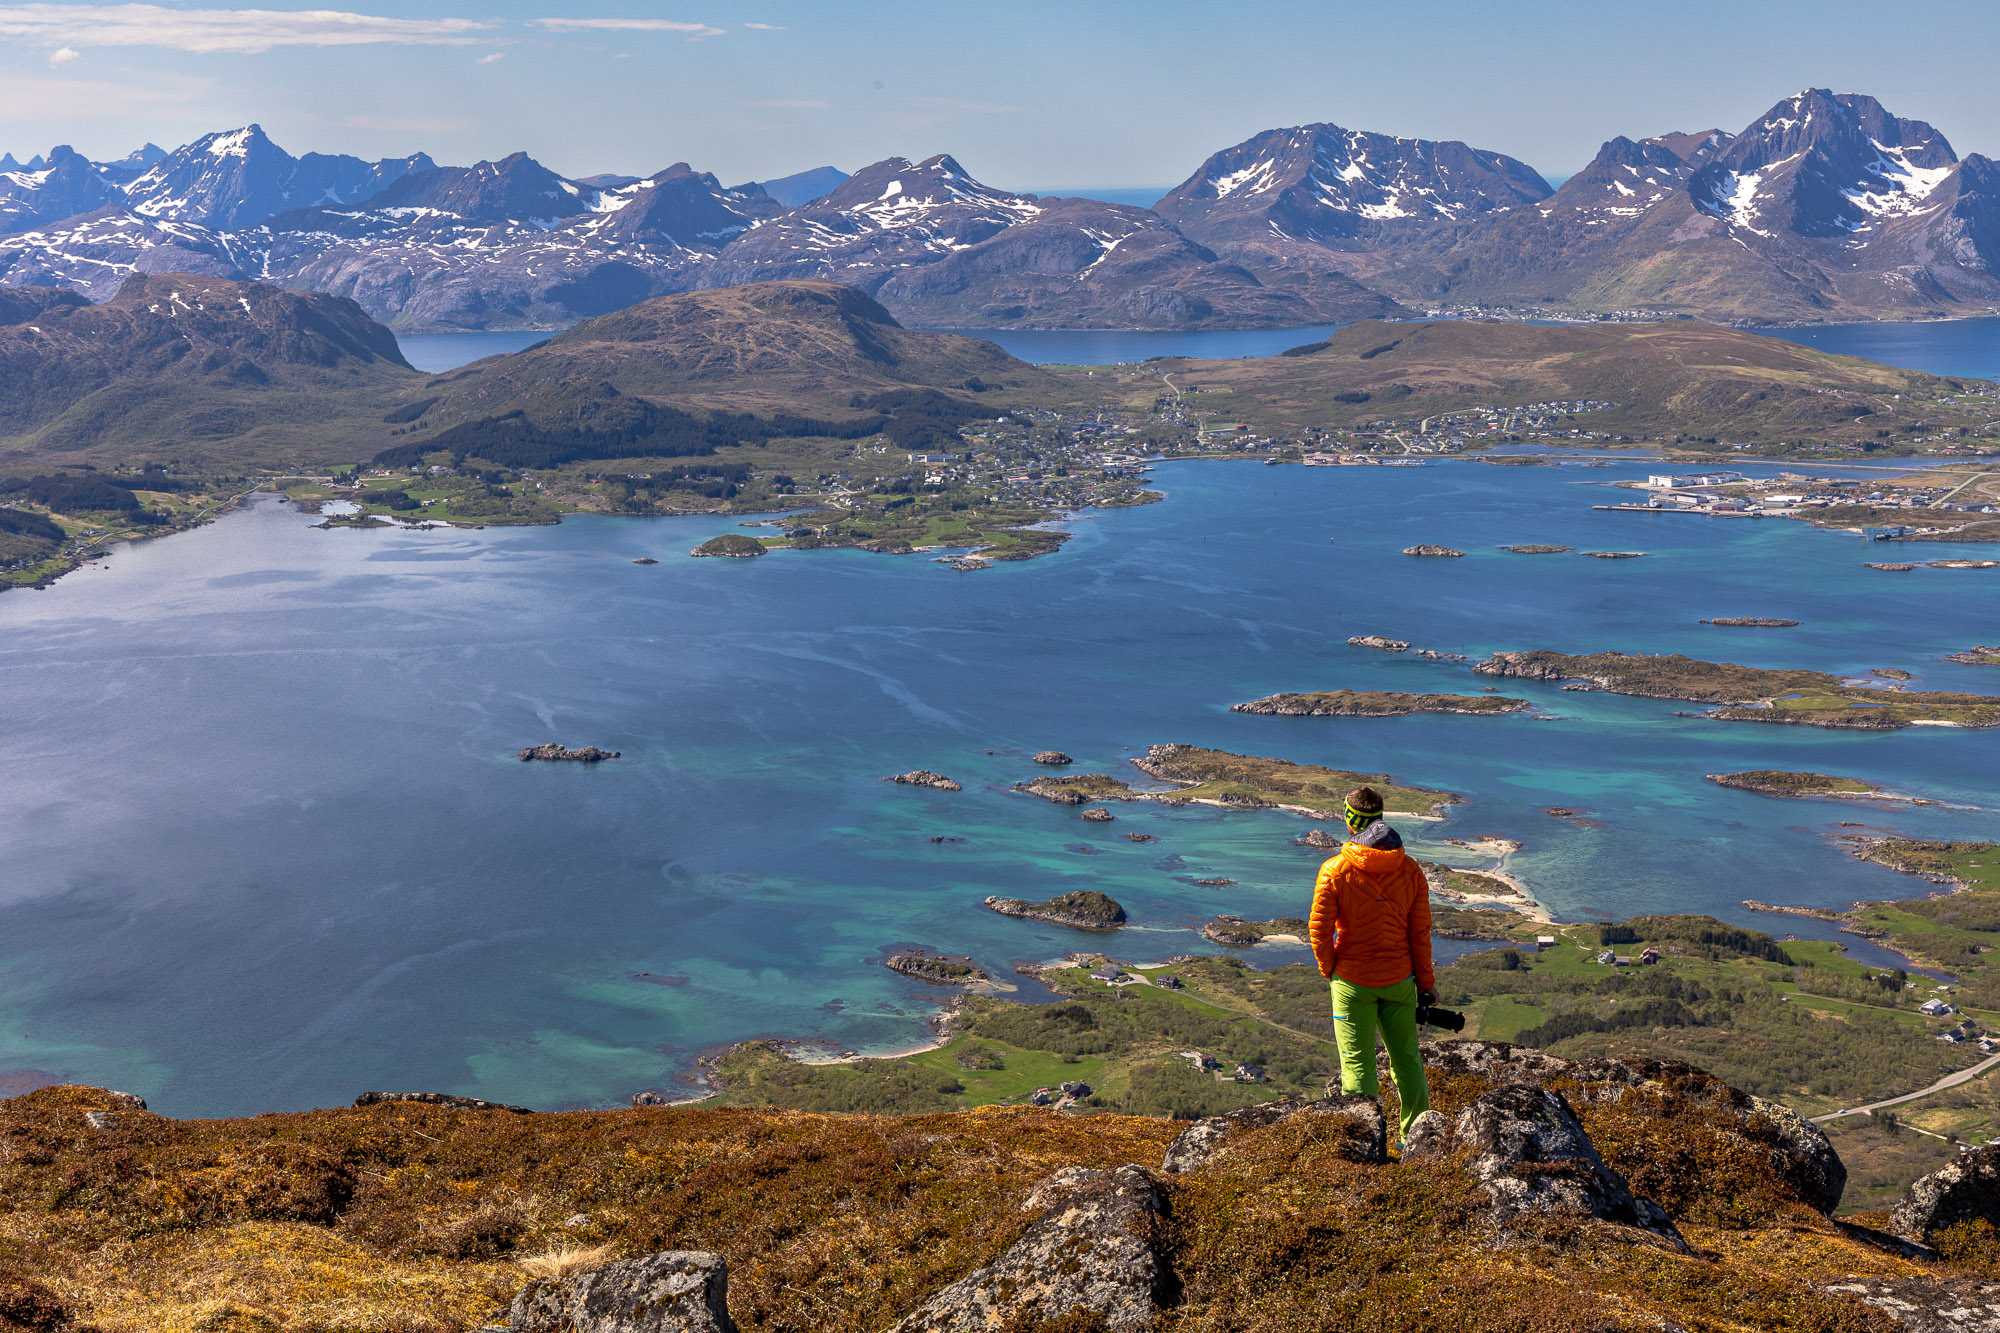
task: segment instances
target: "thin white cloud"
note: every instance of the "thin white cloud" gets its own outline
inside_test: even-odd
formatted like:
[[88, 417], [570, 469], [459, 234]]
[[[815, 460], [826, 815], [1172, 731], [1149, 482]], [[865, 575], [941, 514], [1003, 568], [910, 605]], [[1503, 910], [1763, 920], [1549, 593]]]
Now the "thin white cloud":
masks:
[[747, 30], [773, 32], [786, 30], [783, 25], [777, 25], [761, 22], [745, 21], [742, 26]]
[[479, 57], [476, 63], [480, 65], [492, 65], [503, 61], [506, 57], [506, 52], [495, 51]]
[[702, 40], [725, 35], [725, 30], [705, 23], [646, 18], [542, 18], [534, 20], [535, 25], [549, 31], [636, 32], [670, 33], [683, 35], [690, 40]]
[[831, 109], [831, 102], [820, 99], [755, 99], [745, 103], [749, 108], [769, 110], [824, 110]]
[[48, 58], [48, 62], [51, 67], [59, 67], [72, 63], [80, 58], [81, 53], [74, 48], [65, 46], [51, 52]]
[[494, 26], [488, 22], [463, 19], [404, 19], [334, 10], [283, 11], [243, 8], [176, 9], [152, 4], [67, 4], [35, 3], [0, 7], [0, 36], [46, 43], [61, 49], [97, 47], [154, 47], [201, 54], [260, 54], [278, 47], [327, 47], [383, 44], [460, 45], [486, 40], [476, 35]]

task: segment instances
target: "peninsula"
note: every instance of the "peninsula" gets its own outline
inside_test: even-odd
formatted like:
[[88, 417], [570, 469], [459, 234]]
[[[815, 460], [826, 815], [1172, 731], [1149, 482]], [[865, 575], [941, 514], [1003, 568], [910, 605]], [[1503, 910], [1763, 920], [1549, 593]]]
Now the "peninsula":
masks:
[[1715, 705], [1704, 715], [1718, 719], [1862, 730], [1893, 730], [1915, 725], [1954, 726], [1979, 728], [2000, 726], [2000, 696], [1945, 692], [1892, 690], [1854, 684], [1827, 673], [1801, 669], [1770, 669], [1709, 662], [1680, 655], [1653, 655], [1606, 652], [1583, 654], [1533, 651], [1497, 653], [1472, 669], [1482, 675], [1558, 682], [1638, 697], [1687, 701]]

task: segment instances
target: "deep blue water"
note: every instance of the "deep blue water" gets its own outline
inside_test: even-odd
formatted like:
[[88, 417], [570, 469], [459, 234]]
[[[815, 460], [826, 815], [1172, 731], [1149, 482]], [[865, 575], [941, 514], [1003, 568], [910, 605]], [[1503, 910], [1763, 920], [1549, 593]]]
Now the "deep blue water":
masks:
[[[1078, 330], [960, 330], [968, 335], [991, 340], [1021, 359], [1038, 364], [1106, 364], [1138, 361], [1157, 356], [1184, 356], [1219, 359], [1270, 356], [1332, 335], [1338, 325], [1279, 329], [1188, 331]], [[1870, 324], [1767, 328], [1754, 331], [1832, 352], [1940, 374], [2000, 378], [2000, 317], [1916, 324]], [[404, 356], [420, 370], [438, 373], [487, 356], [521, 350], [551, 335], [545, 332], [477, 332], [400, 335]]]
[[1825, 352], [1855, 356], [1908, 369], [1928, 371], [1935, 374], [2000, 379], [2000, 318], [1980, 318], [1927, 323], [1879, 323], [1760, 329], [1755, 331], [1798, 342]]
[[[1847, 857], [1832, 840], [1842, 819], [1933, 835], [1993, 836], [1990, 813], [1772, 801], [1712, 786], [1703, 773], [1753, 767], [1820, 768], [1951, 801], [1991, 804], [2000, 732], [1841, 733], [1677, 718], [1678, 705], [1518, 685], [1554, 717], [1316, 720], [1235, 716], [1229, 704], [1282, 688], [1474, 689], [1486, 682], [1460, 668], [1347, 648], [1347, 635], [1373, 631], [1474, 654], [1501, 647], [1669, 651], [1846, 672], [1901, 665], [1924, 687], [1994, 690], [2000, 676], [1939, 659], [1991, 636], [1995, 571], [1876, 573], [1860, 540], [1795, 524], [1593, 512], [1601, 484], [1646, 467], [1311, 469], [1185, 462], [1158, 470], [1166, 503], [1082, 517], [1059, 555], [965, 575], [922, 558], [808, 551], [737, 563], [685, 557], [729, 521], [577, 518], [553, 527], [475, 531], [322, 531], [275, 501], [115, 556], [44, 591], [0, 596], [0, 1070], [131, 1087], [174, 1115], [333, 1104], [369, 1087], [436, 1087], [541, 1106], [609, 1102], [673, 1080], [704, 1048], [751, 1035], [812, 1036], [873, 1049], [919, 1040], [935, 994], [878, 966], [884, 948], [909, 941], [972, 954], [995, 973], [1096, 941], [982, 911], [982, 896], [1103, 888], [1135, 921], [1109, 947], [1136, 961], [1203, 947], [1194, 928], [1213, 912], [1301, 912], [1317, 856], [1291, 844], [1305, 822], [1283, 814], [1124, 806], [1108, 827], [1006, 790], [1051, 745], [1109, 772], [1153, 742], [1180, 740], [1370, 770], [1466, 794], [1448, 822], [1405, 826], [1421, 852], [1473, 863], [1443, 839], [1496, 834], [1524, 844], [1511, 866], [1562, 917], [1701, 910], [1783, 931], [1811, 923], [1748, 916], [1740, 898], [1832, 904], [1928, 887]], [[622, 749], [624, 759], [594, 768], [517, 763], [514, 748], [547, 739]], [[1503, 555], [1495, 546], [1532, 540], [1651, 551], [1636, 562]], [[964, 781], [957, 795], [894, 787], [883, 776], [923, 765]], [[1793, 631], [1728, 631], [1695, 623], [1731, 613], [1798, 617]], [[1459, 545], [1463, 561], [1406, 560], [1395, 552], [1416, 540]], [[1584, 809], [1591, 823], [1550, 818], [1555, 805]]]

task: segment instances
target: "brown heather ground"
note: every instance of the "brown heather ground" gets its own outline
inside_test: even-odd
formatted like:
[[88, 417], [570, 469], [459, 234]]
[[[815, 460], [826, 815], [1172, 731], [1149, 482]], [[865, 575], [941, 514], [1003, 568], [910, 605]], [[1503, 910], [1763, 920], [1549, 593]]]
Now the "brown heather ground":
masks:
[[[1016, 1205], [1033, 1184], [1063, 1165], [1154, 1164], [1179, 1127], [1173, 1121], [1011, 1109], [900, 1118], [692, 1108], [518, 1116], [404, 1104], [221, 1121], [174, 1121], [118, 1107], [106, 1093], [69, 1086], [0, 1103], [0, 1311], [37, 1332], [249, 1333], [264, 1329], [433, 1333], [474, 1327], [499, 1311], [528, 1276], [522, 1263], [564, 1248], [604, 1246], [611, 1257], [670, 1248], [714, 1248], [731, 1263], [731, 1312], [745, 1329], [876, 1329], [1005, 1249], [1029, 1221]], [[1345, 1161], [1337, 1136], [1301, 1117], [1242, 1138], [1217, 1162], [1172, 1184], [1171, 1259], [1184, 1291], [1163, 1329], [1357, 1328], [1558, 1329], [1656, 1326], [1662, 1318], [1688, 1328], [1838, 1330], [1882, 1327], [1860, 1306], [1814, 1292], [1813, 1284], [1851, 1274], [1911, 1275], [1926, 1271], [1798, 1204], [1755, 1154], [1727, 1149], [1715, 1118], [1693, 1099], [1660, 1117], [1631, 1106], [1578, 1108], [1605, 1157], [1677, 1217], [1697, 1255], [1679, 1258], [1606, 1226], [1560, 1223], [1508, 1246], [1490, 1244], [1478, 1220], [1479, 1188], [1454, 1162], [1379, 1168]], [[1991, 1236], [1965, 1236], [1946, 1272], [2000, 1272]], [[1484, 1090], [1479, 1078], [1440, 1077], [1433, 1098], [1448, 1113]], [[89, 1128], [83, 1112], [103, 1108], [119, 1117], [108, 1131]]]

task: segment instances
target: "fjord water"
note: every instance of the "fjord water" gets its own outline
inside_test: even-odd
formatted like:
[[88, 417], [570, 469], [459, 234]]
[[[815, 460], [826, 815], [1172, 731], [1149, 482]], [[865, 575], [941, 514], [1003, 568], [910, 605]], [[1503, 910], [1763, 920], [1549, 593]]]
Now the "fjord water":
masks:
[[[994, 342], [1014, 356], [1035, 364], [1095, 365], [1133, 362], [1164, 356], [1229, 359], [1269, 356], [1334, 335], [1338, 324], [1279, 329], [1217, 330], [955, 330]], [[1752, 331], [1797, 342], [1821, 350], [1939, 374], [2000, 378], [2000, 317], [1924, 323], [1883, 323], [1761, 328]], [[524, 331], [400, 334], [401, 349], [414, 367], [427, 372], [443, 372], [485, 357], [518, 351], [552, 335], [546, 332]]]
[[[1109, 826], [1007, 790], [1046, 746], [1075, 754], [1079, 771], [1118, 771], [1150, 742], [1181, 741], [1375, 771], [1466, 795], [1444, 824], [1404, 823], [1422, 853], [1472, 863], [1445, 838], [1500, 834], [1525, 844], [1511, 865], [1564, 918], [1701, 910], [1780, 931], [1818, 924], [1744, 913], [1741, 898], [1832, 904], [1929, 888], [1846, 856], [1833, 840], [1843, 819], [1930, 836], [1993, 836], [1991, 812], [1775, 801], [1706, 784], [1703, 773], [1776, 766], [1853, 774], [1902, 792], [1991, 807], [2000, 733], [1927, 728], [1877, 735], [1697, 720], [1679, 705], [1503, 682], [1551, 715], [1343, 720], [1235, 716], [1230, 703], [1285, 689], [1472, 690], [1489, 683], [1460, 667], [1348, 648], [1347, 635], [1378, 631], [1448, 650], [1629, 648], [1852, 673], [1903, 666], [1925, 687], [1996, 691], [2000, 673], [1941, 662], [1943, 654], [1993, 637], [1994, 571], [1867, 571], [1880, 548], [1794, 523], [1592, 512], [1603, 485], [1646, 466], [1511, 468], [1458, 461], [1419, 469], [1327, 469], [1185, 462], [1158, 469], [1164, 504], [1081, 517], [1061, 554], [964, 575], [922, 558], [810, 551], [739, 563], [684, 555], [730, 521], [578, 518], [550, 527], [474, 531], [312, 530], [310, 518], [269, 499], [202, 529], [131, 548], [44, 591], [0, 596], [0, 1073], [128, 1086], [175, 1115], [337, 1104], [370, 1087], [439, 1088], [539, 1106], [610, 1102], [673, 1080], [716, 1043], [771, 1034], [877, 1049], [921, 1040], [937, 993], [878, 965], [901, 942], [970, 953], [992, 972], [1096, 944], [1138, 961], [1205, 947], [1195, 929], [1212, 913], [1299, 914], [1319, 855], [1292, 844], [1307, 823], [1291, 815], [1122, 805]], [[986, 894], [1036, 896], [1099, 887], [1126, 904], [1134, 925], [1108, 941], [990, 914]], [[514, 749], [546, 739], [618, 749], [625, 757], [596, 767], [517, 763]], [[1640, 561], [1506, 555], [1494, 547], [1523, 541], [1651, 551]], [[1800, 629], [1764, 632], [1701, 627], [1703, 615], [1794, 616]], [[922, 766], [963, 781], [957, 794], [891, 786], [882, 777]], [[1467, 549], [1464, 560], [1409, 560], [1399, 548], [1427, 540]]]

